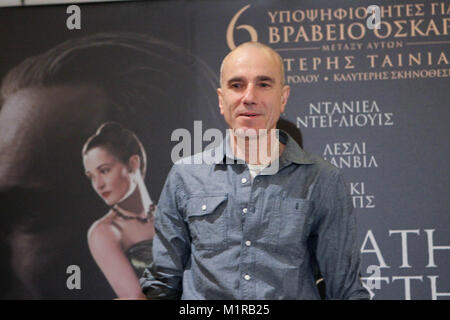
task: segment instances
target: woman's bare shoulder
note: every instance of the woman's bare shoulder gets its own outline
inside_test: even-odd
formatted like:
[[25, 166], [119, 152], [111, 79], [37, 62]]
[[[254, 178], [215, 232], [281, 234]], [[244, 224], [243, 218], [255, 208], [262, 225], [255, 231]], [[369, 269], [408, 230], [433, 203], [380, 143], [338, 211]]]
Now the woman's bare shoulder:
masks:
[[89, 229], [87, 234], [88, 240], [90, 244], [94, 241], [120, 241], [121, 237], [121, 231], [114, 222], [114, 215], [112, 215], [110, 211], [108, 213], [93, 223]]

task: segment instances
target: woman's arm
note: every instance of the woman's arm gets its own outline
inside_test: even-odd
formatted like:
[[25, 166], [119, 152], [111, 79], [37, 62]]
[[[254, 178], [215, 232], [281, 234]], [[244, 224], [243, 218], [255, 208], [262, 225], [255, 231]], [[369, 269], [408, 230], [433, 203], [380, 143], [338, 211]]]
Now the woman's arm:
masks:
[[146, 298], [142, 291], [137, 277], [134, 270], [124, 252], [120, 244], [121, 236], [120, 231], [116, 229], [113, 225], [105, 221], [98, 221], [92, 225], [88, 233], [88, 243], [92, 256], [119, 298], [134, 299], [144, 299]]

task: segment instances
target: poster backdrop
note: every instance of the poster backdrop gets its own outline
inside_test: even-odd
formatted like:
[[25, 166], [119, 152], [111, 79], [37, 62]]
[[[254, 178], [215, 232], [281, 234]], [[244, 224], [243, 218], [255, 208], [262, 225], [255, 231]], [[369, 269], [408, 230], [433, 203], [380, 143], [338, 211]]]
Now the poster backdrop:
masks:
[[[171, 141], [171, 133], [179, 127], [194, 132], [194, 120], [201, 120], [201, 130], [225, 127], [218, 110], [216, 94], [221, 60], [236, 44], [255, 39], [273, 47], [284, 59], [287, 84], [291, 85], [291, 95], [283, 119], [301, 141], [305, 150], [321, 156], [343, 170], [351, 192], [358, 221], [358, 237], [362, 259], [361, 273], [376, 299], [450, 299], [450, 243], [448, 146], [450, 97], [450, 4], [446, 1], [306, 1], [173, 1], [109, 3], [79, 5], [81, 15], [78, 20], [62, 6], [0, 9], [0, 75], [3, 80], [0, 116], [0, 293], [2, 299], [111, 299], [115, 294], [90, 255], [87, 243], [87, 232], [92, 223], [107, 212], [108, 208], [95, 193], [85, 176], [81, 156], [82, 143], [106, 120], [118, 121], [133, 130], [142, 141], [148, 156], [146, 183], [153, 201], [157, 201], [171, 164], [171, 151], [179, 141]], [[379, 15], [371, 16], [366, 8], [376, 4]]]

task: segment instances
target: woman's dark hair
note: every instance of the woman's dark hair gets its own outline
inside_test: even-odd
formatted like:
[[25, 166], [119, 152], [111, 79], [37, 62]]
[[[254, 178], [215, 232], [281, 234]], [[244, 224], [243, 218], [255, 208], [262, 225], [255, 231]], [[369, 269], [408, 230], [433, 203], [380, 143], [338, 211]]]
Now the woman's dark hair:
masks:
[[143, 145], [137, 136], [130, 130], [124, 127], [120, 123], [114, 122], [106, 122], [99, 127], [95, 134], [88, 138], [82, 149], [82, 156], [86, 155], [88, 151], [96, 147], [101, 147], [107, 150], [112, 155], [116, 157], [120, 161], [125, 164], [127, 164], [131, 156], [136, 155], [140, 156], [140, 170], [144, 178], [146, 171], [146, 154]]

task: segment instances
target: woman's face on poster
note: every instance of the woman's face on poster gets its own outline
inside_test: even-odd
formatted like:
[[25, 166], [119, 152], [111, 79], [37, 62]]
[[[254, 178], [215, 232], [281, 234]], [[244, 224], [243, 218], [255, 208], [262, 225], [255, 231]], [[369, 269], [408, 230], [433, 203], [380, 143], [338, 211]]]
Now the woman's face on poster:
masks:
[[91, 182], [93, 188], [100, 197], [104, 200], [107, 205], [113, 205], [119, 202], [125, 198], [133, 191], [136, 186], [132, 178], [133, 173], [131, 167], [120, 160], [109, 152], [106, 148], [100, 147], [96, 147], [85, 153], [83, 161], [86, 175]]

